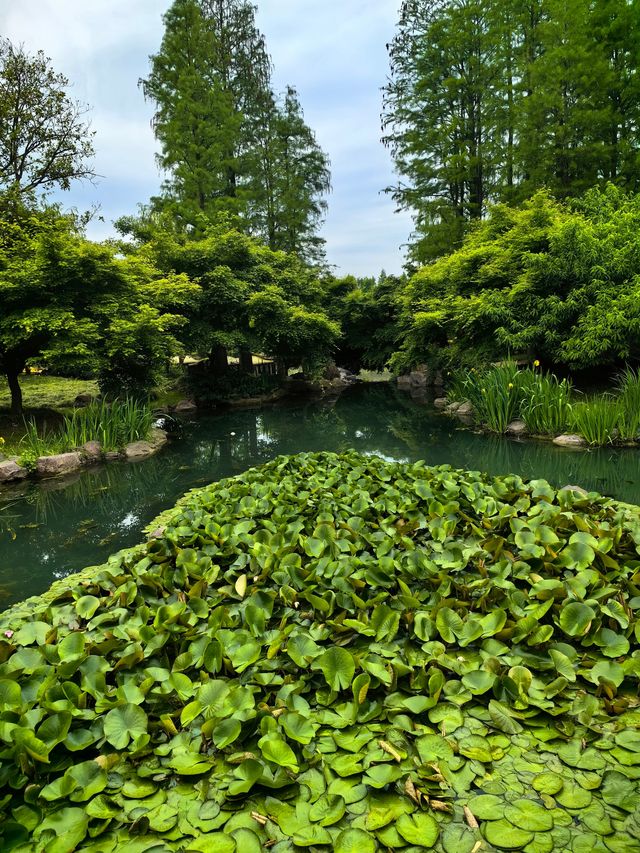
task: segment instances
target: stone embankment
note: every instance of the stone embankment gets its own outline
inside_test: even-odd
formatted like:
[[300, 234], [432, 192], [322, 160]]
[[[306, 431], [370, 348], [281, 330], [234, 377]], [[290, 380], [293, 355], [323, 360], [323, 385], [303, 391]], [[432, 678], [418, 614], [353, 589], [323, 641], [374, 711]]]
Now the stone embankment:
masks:
[[28, 477], [41, 479], [67, 475], [75, 472], [88, 465], [118, 460], [137, 461], [147, 458], [157, 452], [169, 439], [163, 430], [154, 428], [147, 439], [134, 442], [125, 446], [122, 451], [103, 452], [99, 442], [95, 441], [88, 442], [79, 449], [64, 453], [40, 457], [35, 461], [35, 467], [27, 467], [20, 464], [17, 458], [0, 459], [0, 484], [20, 481]]

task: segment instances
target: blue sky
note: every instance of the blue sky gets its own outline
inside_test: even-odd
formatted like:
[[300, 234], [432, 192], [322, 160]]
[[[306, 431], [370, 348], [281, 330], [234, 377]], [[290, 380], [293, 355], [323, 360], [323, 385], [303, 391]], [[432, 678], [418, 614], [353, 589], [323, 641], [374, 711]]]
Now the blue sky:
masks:
[[[307, 120], [331, 160], [333, 190], [323, 234], [327, 242], [328, 260], [342, 272], [362, 275], [401, 271], [403, 247], [412, 227], [408, 214], [395, 214], [393, 201], [380, 191], [393, 180], [391, 158], [380, 142], [380, 88], [384, 83], [388, 66], [385, 45], [393, 35], [400, 0], [258, 0], [258, 25], [265, 34], [274, 65], [274, 87], [278, 90], [291, 83], [298, 89]], [[113, 234], [112, 220], [133, 211], [157, 191], [161, 178], [154, 161], [155, 143], [150, 124], [152, 106], [145, 102], [136, 82], [148, 72], [148, 55], [156, 51], [162, 37], [162, 13], [170, 6], [169, 0], [5, 0], [0, 5], [0, 32], [32, 53], [41, 48], [72, 83], [72, 96], [92, 106], [91, 119], [96, 135], [96, 171], [103, 177], [94, 185], [77, 185], [61, 197], [65, 205], [83, 210], [98, 204], [104, 221], [91, 222], [88, 235], [97, 240]]]

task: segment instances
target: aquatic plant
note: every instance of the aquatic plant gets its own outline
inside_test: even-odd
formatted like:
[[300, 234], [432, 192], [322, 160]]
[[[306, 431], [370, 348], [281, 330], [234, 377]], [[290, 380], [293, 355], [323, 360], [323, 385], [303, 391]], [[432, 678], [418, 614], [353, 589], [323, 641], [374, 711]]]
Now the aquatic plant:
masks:
[[521, 403], [519, 413], [529, 432], [535, 435], [558, 435], [564, 431], [570, 421], [571, 403], [571, 384], [567, 379], [559, 380], [554, 374], [546, 374], [529, 371], [528, 379]]
[[153, 422], [153, 413], [149, 404], [134, 398], [126, 398], [122, 400], [117, 399], [108, 401], [102, 400], [92, 403], [87, 407], [76, 409], [64, 417], [62, 429], [63, 439], [68, 448], [80, 447], [86, 442], [95, 440], [99, 441], [104, 451], [118, 450], [131, 442], [144, 439], [149, 435]]
[[623, 413], [619, 400], [609, 397], [588, 399], [582, 402], [574, 403], [571, 409], [571, 428], [580, 435], [591, 445], [603, 445], [612, 443], [619, 434], [619, 425], [622, 419]]
[[618, 389], [621, 412], [618, 424], [620, 438], [631, 441], [637, 440], [640, 432], [640, 370], [628, 367], [618, 376]]
[[504, 433], [507, 427], [519, 414], [522, 401], [529, 392], [534, 376], [533, 371], [520, 370], [514, 362], [508, 361], [502, 364], [493, 366], [488, 369], [479, 371], [471, 370], [466, 373], [466, 377], [454, 373], [454, 390], [460, 397], [466, 390], [466, 398], [472, 405], [476, 420], [493, 432]]
[[351, 452], [286, 457], [187, 495], [151, 525], [148, 542], [116, 554], [105, 564], [59, 582], [45, 595], [16, 606], [0, 617], [0, 846], [3, 851], [110, 853], [117, 850], [234, 851], [329, 849], [342, 853], [403, 848], [465, 853], [481, 849], [627, 851], [638, 849], [640, 780], [639, 512], [597, 495], [555, 490], [545, 482], [389, 462]]

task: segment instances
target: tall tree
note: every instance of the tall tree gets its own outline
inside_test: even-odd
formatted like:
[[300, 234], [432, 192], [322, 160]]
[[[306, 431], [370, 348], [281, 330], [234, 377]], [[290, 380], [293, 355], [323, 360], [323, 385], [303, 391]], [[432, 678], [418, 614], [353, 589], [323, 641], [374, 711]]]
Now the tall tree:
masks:
[[255, 173], [255, 185], [252, 193], [251, 222], [254, 232], [265, 239], [270, 248], [295, 254], [309, 261], [321, 261], [324, 255], [324, 241], [317, 233], [327, 207], [324, 196], [330, 189], [330, 174], [328, 158], [316, 141], [314, 133], [306, 123], [296, 89], [288, 86], [280, 103], [276, 101], [266, 118], [257, 151], [259, 159]]
[[611, 180], [633, 190], [640, 181], [640, 86], [636, 70], [640, 46], [640, 0], [478, 0], [404, 0], [397, 33], [389, 48], [392, 75], [385, 89], [383, 112], [384, 141], [390, 146], [400, 181], [390, 190], [401, 207], [413, 210], [416, 226], [413, 255], [419, 262], [441, 254], [457, 246], [469, 223], [485, 214], [487, 202], [524, 200], [544, 186], [560, 197], [578, 196], [589, 186]]
[[93, 156], [93, 134], [86, 119], [88, 107], [70, 99], [67, 93], [69, 82], [65, 76], [54, 71], [49, 60], [41, 51], [32, 56], [6, 39], [0, 39], [0, 188], [24, 196], [37, 192], [45, 192], [57, 187], [68, 189], [73, 179], [90, 178], [95, 176], [89, 159]]
[[498, 127], [493, 82], [495, 75], [495, 50], [486, 3], [481, 0], [463, 0], [449, 4], [441, 0], [405, 0], [402, 6], [398, 33], [389, 47], [392, 77], [384, 91], [383, 125], [386, 133], [384, 140], [391, 149], [401, 181], [389, 190], [400, 206], [414, 210], [419, 241], [416, 251], [418, 260], [438, 253], [461, 240], [466, 222], [482, 215], [496, 177], [495, 158]]
[[248, 232], [264, 239], [273, 248], [283, 248], [315, 260], [323, 243], [316, 235], [326, 205], [322, 197], [329, 187], [328, 161], [305, 122], [296, 92], [289, 88], [281, 104], [270, 89], [271, 61], [255, 21], [255, 8], [249, 0], [176, 0], [164, 17], [165, 33], [159, 52], [151, 58], [151, 72], [142, 84], [145, 95], [156, 103], [155, 131], [162, 147], [159, 162], [167, 174], [162, 196], [154, 206], [171, 209], [184, 222], [202, 231], [222, 210], [237, 215], [237, 222]]

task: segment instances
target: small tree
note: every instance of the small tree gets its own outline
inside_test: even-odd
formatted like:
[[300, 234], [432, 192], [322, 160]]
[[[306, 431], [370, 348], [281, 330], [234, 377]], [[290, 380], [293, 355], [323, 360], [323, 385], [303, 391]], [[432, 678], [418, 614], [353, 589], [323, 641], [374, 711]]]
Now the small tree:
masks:
[[87, 161], [93, 156], [93, 133], [85, 119], [89, 107], [69, 98], [66, 92], [69, 80], [51, 68], [49, 59], [41, 52], [32, 57], [6, 39], [0, 39], [0, 187], [24, 195], [39, 191], [46, 192], [57, 186], [67, 190], [72, 179], [95, 177], [95, 173]]

